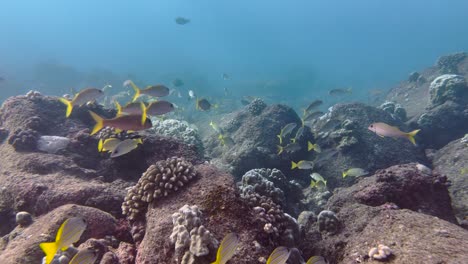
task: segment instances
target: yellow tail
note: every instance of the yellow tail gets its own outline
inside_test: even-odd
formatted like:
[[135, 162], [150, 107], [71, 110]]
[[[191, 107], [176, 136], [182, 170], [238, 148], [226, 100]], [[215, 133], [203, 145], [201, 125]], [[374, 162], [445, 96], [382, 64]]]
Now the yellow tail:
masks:
[[92, 135], [96, 133], [103, 128], [104, 124], [104, 119], [95, 113], [91, 111], [88, 111], [96, 123], [90, 135]]
[[342, 172], [342, 176], [344, 179], [347, 175], [347, 173], [346, 172]]
[[98, 145], [98, 151], [101, 152], [102, 152], [103, 148], [103, 139], [100, 139]]
[[308, 151], [310, 151], [314, 149], [314, 145], [309, 141], [308, 142]]
[[293, 161], [291, 161], [291, 170], [292, 170], [298, 167], [298, 163], [296, 163]]
[[407, 138], [410, 140], [413, 145], [417, 145], [416, 144], [414, 137], [420, 130], [421, 129], [416, 129], [418, 130], [415, 130], [406, 134]]
[[59, 100], [59, 101], [63, 103], [67, 106], [66, 113], [66, 114], [67, 119], [70, 115], [73, 109], [72, 101], [70, 101], [65, 98], [60, 97]]
[[52, 261], [58, 249], [58, 246], [56, 242], [44, 242], [39, 245], [41, 249], [42, 249], [46, 256], [46, 264], [50, 264]]
[[119, 105], [118, 101], [114, 101], [115, 104], [117, 109], [117, 113], [116, 116], [118, 117], [122, 115], [122, 108], [120, 104]]
[[132, 87], [135, 91], [135, 94], [132, 100], [133, 103], [140, 95], [141, 93], [141, 91], [133, 82], [132, 80], [130, 83]]
[[280, 155], [283, 151], [284, 150], [282, 146], [278, 145], [277, 148], [278, 146], [278, 153], [276, 154]]
[[147, 109], [144, 103], [142, 101], [140, 104], [142, 113], [141, 122], [142, 126], [144, 125], [147, 118]]

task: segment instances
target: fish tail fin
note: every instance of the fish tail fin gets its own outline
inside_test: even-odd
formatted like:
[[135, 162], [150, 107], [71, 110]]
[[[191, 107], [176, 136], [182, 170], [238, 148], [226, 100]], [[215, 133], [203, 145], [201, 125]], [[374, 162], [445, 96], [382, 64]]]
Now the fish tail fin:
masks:
[[314, 149], [314, 144], [312, 144], [309, 140], [308, 143], [308, 151], [310, 151]]
[[316, 187], [316, 183], [317, 184], [315, 181], [311, 180], [310, 188], [311, 187], [312, 188]]
[[282, 136], [281, 135], [277, 135], [278, 139], [279, 137], [280, 145], [282, 144]]
[[283, 151], [284, 150], [282, 146], [278, 145], [277, 147], [278, 149], [278, 153], [276, 154], [280, 155]]
[[143, 142], [141, 138], [137, 138], [135, 141], [139, 144], [143, 144]]
[[144, 125], [147, 118], [147, 109], [144, 103], [142, 102], [141, 101], [140, 105], [142, 113], [141, 122], [142, 125]]
[[60, 97], [59, 100], [61, 102], [66, 105], [67, 109], [66, 110], [66, 117], [68, 118], [70, 116], [73, 109], [73, 107], [72, 102], [68, 100], [65, 98]]
[[117, 112], [116, 116], [118, 117], [122, 115], [122, 108], [120, 104], [119, 105], [118, 101], [114, 101], [114, 105], [115, 103], [117, 110]]
[[95, 113], [91, 111], [89, 111], [90, 114], [96, 123], [90, 135], [92, 135], [96, 133], [103, 128], [104, 124], [104, 119]]
[[342, 172], [342, 176], [344, 179], [347, 175], [347, 173], [346, 172]]
[[408, 133], [407, 132], [407, 137], [411, 142], [413, 145], [417, 145], [416, 144], [414, 137], [420, 130], [421, 129], [417, 129], [417, 130], [412, 131]]
[[141, 92], [141, 91], [133, 82], [132, 80], [130, 83], [135, 92], [135, 96], [134, 94], [132, 101], [133, 102], [140, 96]]
[[298, 164], [293, 161], [291, 161], [291, 170], [292, 170], [298, 167]]
[[98, 145], [98, 151], [101, 152], [103, 151], [103, 139], [100, 139]]
[[50, 264], [52, 261], [58, 249], [58, 246], [56, 242], [43, 242], [45, 243], [40, 243], [40, 248], [42, 249], [46, 256], [46, 264]]

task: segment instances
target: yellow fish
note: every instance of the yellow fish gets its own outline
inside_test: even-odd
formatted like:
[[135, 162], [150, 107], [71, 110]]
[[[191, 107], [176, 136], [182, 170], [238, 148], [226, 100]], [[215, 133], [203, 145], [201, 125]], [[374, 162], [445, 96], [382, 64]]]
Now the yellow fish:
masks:
[[64, 221], [58, 230], [56, 237], [55, 242], [44, 242], [39, 245], [46, 255], [46, 264], [50, 264], [54, 257], [57, 251], [60, 249], [64, 251], [71, 245], [79, 240], [82, 234], [86, 228], [86, 223], [84, 219], [80, 217], [74, 217], [68, 219]]
[[281, 246], [274, 249], [274, 250], [269, 257], [266, 263], [269, 264], [285, 264], [288, 259], [290, 254], [290, 250], [288, 248]]
[[291, 170], [296, 169], [294, 168], [303, 169], [313, 169], [314, 165], [314, 162], [305, 160], [302, 160], [298, 162], [291, 161]]
[[416, 144], [414, 137], [420, 130], [420, 129], [415, 130], [410, 132], [404, 132], [399, 129], [399, 128], [380, 122], [376, 123], [373, 123], [367, 128], [378, 135], [378, 136], [382, 137], [403, 138], [407, 138], [413, 145], [417, 145]]
[[102, 139], [99, 140], [98, 149], [99, 152], [107, 151], [112, 152], [121, 141], [120, 139], [116, 138], [109, 138], [104, 140]]
[[147, 129], [152, 127], [152, 123], [150, 119], [147, 118], [146, 113], [146, 109], [142, 115], [125, 115], [113, 118], [114, 119], [105, 119], [101, 117], [95, 113], [89, 110], [89, 112], [96, 123], [91, 133], [91, 135], [95, 134], [104, 127], [107, 126], [118, 129], [124, 130], [128, 130], [137, 131]]
[[110, 156], [111, 158], [115, 158], [126, 154], [137, 148], [139, 144], [142, 144], [142, 139], [140, 138], [136, 138], [138, 139], [126, 139], [116, 145], [114, 149], [112, 151]]
[[320, 256], [313, 256], [305, 263], [308, 264], [328, 264], [328, 263], [325, 259], [324, 257]]
[[224, 264], [232, 258], [236, 251], [237, 247], [239, 243], [239, 236], [234, 233], [230, 233], [225, 236], [220, 245], [217, 252], [216, 261], [211, 263], [214, 264]]
[[85, 248], [87, 249], [83, 249], [79, 250], [77, 254], [73, 257], [69, 263], [70, 264], [94, 264], [96, 260], [98, 257], [98, 253], [95, 249], [91, 248]]
[[159, 85], [148, 86], [144, 89], [141, 89], [134, 84], [133, 81], [129, 80], [124, 83], [125, 84], [130, 84], [134, 90], [135, 94], [132, 100], [133, 103], [140, 95], [146, 95], [154, 97], [163, 97], [169, 95], [170, 90], [169, 89], [169, 88], [163, 85], [157, 84]]
[[71, 101], [61, 97], [59, 99], [60, 102], [64, 103], [67, 107], [66, 113], [66, 117], [69, 117], [71, 114], [74, 106], [81, 106], [91, 101], [94, 101], [105, 93], [102, 90], [94, 88], [87, 88], [77, 93]]
[[319, 145], [317, 144], [312, 144], [309, 140], [308, 143], [308, 151], [314, 150], [315, 152], [320, 153], [321, 153], [321, 149]]

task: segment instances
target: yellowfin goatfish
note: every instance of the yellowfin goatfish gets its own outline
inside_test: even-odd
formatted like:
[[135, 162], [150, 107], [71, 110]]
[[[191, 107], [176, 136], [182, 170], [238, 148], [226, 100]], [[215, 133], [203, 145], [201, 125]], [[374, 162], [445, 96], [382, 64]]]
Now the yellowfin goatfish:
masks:
[[295, 137], [290, 140], [294, 143], [303, 136], [304, 132], [304, 126], [301, 126], [297, 131]]
[[103, 140], [104, 139], [100, 139], [98, 145], [98, 151], [101, 152], [105, 151], [112, 152], [115, 148], [121, 141], [120, 139], [116, 138], [110, 138]]
[[70, 264], [94, 264], [97, 258], [98, 258], [98, 251], [92, 248], [85, 248], [87, 249], [83, 249], [79, 250], [77, 254], [73, 257], [69, 263]]
[[328, 264], [328, 263], [325, 259], [324, 257], [320, 256], [313, 256], [305, 263], [308, 264]]
[[75, 95], [71, 101], [66, 99], [67, 98], [59, 98], [59, 101], [63, 103], [67, 106], [66, 113], [66, 117], [69, 117], [72, 112], [74, 106], [81, 106], [91, 101], [94, 101], [105, 93], [102, 90], [93, 88], [86, 88]]
[[324, 102], [321, 100], [314, 100], [313, 103], [312, 101], [304, 111], [304, 115], [309, 112], [321, 105]]
[[312, 144], [309, 140], [308, 142], [308, 151], [314, 150], [315, 152], [320, 153], [321, 153], [321, 147], [317, 144]]
[[296, 163], [293, 161], [291, 161], [292, 167], [291, 165], [291, 170], [296, 168], [301, 169], [312, 169], [314, 167], [314, 163], [312, 161], [302, 160]]
[[117, 110], [117, 116], [120, 116], [124, 114], [133, 115], [141, 115], [143, 111], [143, 107], [144, 109], [146, 107], [143, 102], [131, 102], [126, 105], [122, 107], [117, 101], [113, 102], [115, 103]]
[[196, 104], [196, 109], [199, 110], [206, 111], [210, 110], [211, 106], [211, 105], [208, 100], [203, 98], [204, 99], [197, 99]]
[[290, 253], [289, 249], [285, 247], [281, 246], [274, 249], [274, 250], [269, 257], [266, 263], [269, 264], [285, 264], [289, 257]]
[[134, 139], [126, 139], [121, 142], [116, 146], [115, 147], [111, 153], [110, 157], [113, 158], [115, 158], [126, 154], [130, 152], [138, 147], [138, 144], [142, 144], [142, 140], [141, 138], [138, 138]]
[[280, 145], [282, 144], [283, 138], [286, 138], [289, 134], [293, 133], [292, 132], [296, 127], [297, 126], [296, 123], [290, 123], [286, 125], [281, 129], [279, 136], [278, 134], [277, 136], [280, 141]]
[[380, 136], [382, 137], [403, 138], [407, 138], [413, 145], [417, 145], [416, 144], [414, 137], [420, 130], [420, 129], [415, 130], [411, 132], [405, 133], [407, 132], [403, 132], [398, 128], [384, 123], [378, 122], [380, 123], [374, 123], [369, 126], [368, 129]]
[[358, 177], [363, 176], [368, 174], [369, 172], [363, 169], [359, 168], [350, 168], [342, 173], [343, 178], [348, 177], [346, 176]]
[[152, 127], [152, 123], [150, 119], [146, 118], [146, 112], [142, 115], [125, 115], [111, 119], [104, 119], [95, 113], [91, 111], [89, 112], [96, 123], [91, 133], [91, 135], [95, 134], [104, 127], [106, 126], [118, 129], [124, 130], [128, 130], [137, 131], [147, 129]]
[[239, 243], [239, 236], [234, 233], [230, 233], [225, 236], [220, 245], [217, 252], [216, 261], [211, 263], [214, 264], [224, 264], [232, 258], [236, 251], [237, 247]]
[[349, 89], [333, 89], [329, 91], [329, 95], [333, 95], [331, 96], [338, 95], [351, 94], [352, 92], [352, 88], [347, 88]]
[[321, 183], [319, 182], [323, 183], [326, 187], [327, 181], [318, 173], [313, 173], [310, 175], [313, 180], [317, 183]]
[[160, 101], [153, 102], [149, 104], [146, 110], [147, 114], [147, 115], [154, 116], [159, 115], [163, 115], [168, 113], [174, 111], [175, 107], [174, 104], [171, 103], [167, 101], [162, 100], [158, 100]]
[[86, 228], [86, 223], [84, 219], [80, 217], [74, 217], [68, 219], [64, 221], [58, 230], [56, 237], [55, 242], [44, 242], [39, 245], [46, 255], [46, 264], [50, 264], [59, 248], [64, 251], [71, 245], [79, 240], [82, 234]]
[[292, 143], [291, 143], [283, 147], [283, 146], [278, 145], [278, 155], [280, 155], [283, 151], [287, 151], [285, 152], [290, 153], [295, 152], [301, 149], [300, 145], [296, 142]]
[[135, 95], [133, 97], [132, 102], [136, 100], [140, 95], [146, 95], [154, 97], [163, 97], [169, 95], [169, 88], [163, 85], [157, 85], [149, 86], [144, 89], [141, 89], [134, 84], [133, 81], [129, 80], [128, 84], [130, 84], [134, 90], [135, 91]]

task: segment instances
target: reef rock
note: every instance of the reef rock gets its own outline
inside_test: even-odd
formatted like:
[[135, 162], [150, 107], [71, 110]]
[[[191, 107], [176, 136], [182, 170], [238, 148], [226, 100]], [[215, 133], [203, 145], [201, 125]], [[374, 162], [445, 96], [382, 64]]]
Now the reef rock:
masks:
[[317, 135], [316, 143], [322, 147], [322, 153], [310, 152], [309, 156], [301, 159], [312, 160], [315, 162], [314, 171], [320, 173], [327, 181], [327, 186], [331, 188], [350, 185], [355, 181], [355, 178], [349, 177], [345, 179], [342, 178], [342, 172], [350, 168], [361, 168], [371, 172], [394, 165], [411, 162], [416, 162], [427, 163], [424, 152], [419, 148], [411, 144], [408, 140], [404, 139], [383, 138], [368, 130], [368, 126], [375, 122], [383, 122], [398, 127], [403, 131], [410, 131], [405, 125], [391, 116], [388, 112], [374, 107], [368, 106], [358, 103], [336, 105], [312, 127]]
[[446, 175], [450, 183], [449, 189], [455, 214], [460, 220], [466, 219], [468, 216], [468, 135], [463, 138], [453, 141], [438, 151], [436, 153], [433, 160], [435, 171], [441, 174]]
[[290, 155], [278, 155], [278, 149], [279, 141], [277, 136], [285, 125], [289, 123], [296, 123], [299, 128], [301, 121], [293, 109], [284, 105], [272, 105], [268, 106], [258, 98], [242, 109], [232, 114], [225, 116], [219, 125], [225, 136], [229, 136], [234, 141], [234, 145], [222, 145], [219, 139], [219, 134], [215, 133], [205, 141], [205, 145], [208, 155], [213, 158], [213, 163], [219, 163], [224, 164], [228, 171], [239, 179], [241, 178], [243, 174], [252, 169], [265, 167], [270, 168], [276, 168], [282, 171], [286, 171], [290, 169], [290, 159], [296, 159], [307, 152], [307, 139], [313, 137], [306, 128], [306, 133], [298, 143], [303, 147], [300, 150]]
[[153, 128], [150, 130], [156, 134], [157, 134], [178, 139], [182, 141], [186, 144], [195, 146], [197, 150], [200, 154], [203, 154], [204, 150], [203, 144], [199, 134], [197, 128], [193, 126], [191, 126], [186, 122], [173, 119], [169, 119], [161, 121], [157, 118], [152, 118]]

